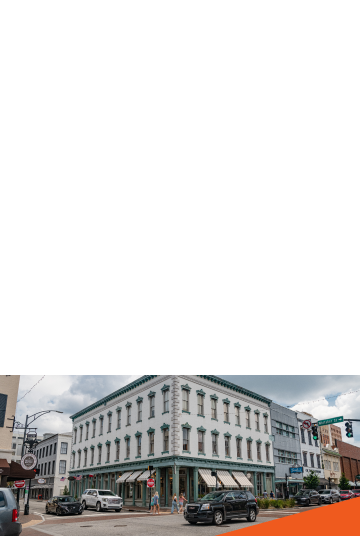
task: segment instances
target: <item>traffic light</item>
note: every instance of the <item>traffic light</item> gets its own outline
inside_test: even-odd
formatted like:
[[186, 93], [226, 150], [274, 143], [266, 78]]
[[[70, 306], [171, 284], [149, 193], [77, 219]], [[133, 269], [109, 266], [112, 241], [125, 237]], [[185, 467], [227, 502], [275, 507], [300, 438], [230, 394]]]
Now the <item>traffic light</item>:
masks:
[[345, 425], [346, 437], [351, 438], [353, 437], [352, 423], [350, 422], [346, 422]]
[[153, 466], [151, 465], [149, 465], [148, 468], [149, 471], [152, 471], [153, 470]]
[[40, 468], [35, 468], [37, 469], [34, 469], [35, 474], [40, 474]]
[[319, 439], [319, 435], [317, 425], [315, 424], [312, 425], [312, 430], [313, 438], [314, 440], [318, 440]]

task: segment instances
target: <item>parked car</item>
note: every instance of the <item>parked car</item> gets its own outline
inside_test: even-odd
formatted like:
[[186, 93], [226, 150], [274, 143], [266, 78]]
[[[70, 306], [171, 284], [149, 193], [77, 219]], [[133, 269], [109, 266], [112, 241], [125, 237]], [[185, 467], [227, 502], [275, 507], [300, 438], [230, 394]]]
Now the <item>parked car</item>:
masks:
[[221, 525], [225, 520], [240, 518], [246, 518], [250, 522], [254, 522], [259, 511], [256, 498], [250, 492], [236, 489], [238, 490], [215, 491], [206, 495], [200, 500], [195, 503], [191, 503], [187, 504], [184, 513], [184, 519], [191, 524], [195, 524], [199, 522], [212, 523], [216, 525]]
[[352, 490], [352, 494], [353, 493], [355, 497], [360, 497], [360, 488], [356, 488]]
[[341, 490], [340, 493], [341, 500], [347, 500], [355, 497], [351, 490]]
[[332, 504], [335, 502], [339, 502], [340, 500], [340, 496], [336, 490], [325, 489], [323, 490], [319, 490], [319, 494], [321, 498], [322, 503], [325, 503]]
[[301, 489], [295, 496], [295, 498], [296, 504], [305, 506], [309, 506], [313, 504], [321, 505], [322, 500], [320, 495], [317, 491], [309, 489]]
[[63, 495], [61, 496], [55, 496], [47, 501], [45, 506], [45, 510], [46, 514], [50, 514], [50, 513], [58, 515], [75, 514], [81, 515], [83, 511], [83, 507], [80, 501], [77, 501], [73, 496], [67, 495]]
[[22, 531], [22, 524], [18, 520], [18, 511], [16, 501], [12, 492], [10, 488], [0, 488], [0, 532], [1, 536], [18, 536]]
[[123, 499], [111, 491], [111, 490], [89, 489], [85, 490], [81, 497], [82, 505], [84, 509], [91, 508], [95, 508], [97, 512], [104, 510], [114, 510], [120, 513], [123, 505]]

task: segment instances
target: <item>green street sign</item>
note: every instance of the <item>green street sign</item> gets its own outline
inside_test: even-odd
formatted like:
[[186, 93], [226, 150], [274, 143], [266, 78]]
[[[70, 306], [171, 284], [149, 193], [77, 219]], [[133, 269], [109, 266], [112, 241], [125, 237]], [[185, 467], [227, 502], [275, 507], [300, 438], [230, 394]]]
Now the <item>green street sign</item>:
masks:
[[358, 475], [354, 478], [359, 479], [360, 479], [360, 475]]
[[319, 426], [320, 426], [337, 423], [343, 422], [343, 417], [341, 416], [342, 417], [330, 418], [332, 419], [319, 420], [317, 424]]

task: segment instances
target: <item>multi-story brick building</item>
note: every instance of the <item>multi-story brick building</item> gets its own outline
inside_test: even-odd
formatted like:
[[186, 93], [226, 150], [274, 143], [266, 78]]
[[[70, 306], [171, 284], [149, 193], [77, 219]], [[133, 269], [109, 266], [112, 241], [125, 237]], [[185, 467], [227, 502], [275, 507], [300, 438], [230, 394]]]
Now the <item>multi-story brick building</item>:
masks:
[[336, 440], [336, 446], [338, 449], [341, 456], [341, 471], [350, 482], [355, 483], [356, 476], [360, 474], [360, 448], [352, 445], [348, 443], [342, 441]]
[[335, 440], [343, 441], [342, 440], [342, 435], [341, 428], [335, 425], [331, 424], [332, 425], [326, 425], [319, 427], [320, 432], [321, 436], [321, 443], [325, 448], [328, 444], [331, 447], [335, 446]]
[[341, 475], [341, 465], [340, 460], [341, 456], [338, 449], [334, 446], [333, 449], [323, 447], [322, 452], [324, 468], [324, 476], [327, 481], [331, 484], [326, 487], [338, 488]]
[[162, 505], [170, 505], [172, 493], [185, 492], [187, 498], [194, 500], [216, 486], [215, 476], [211, 476], [211, 471], [217, 471], [221, 487], [247, 486], [258, 494], [274, 489], [274, 465], [272, 445], [270, 438], [270, 399], [214, 376], [150, 376], [144, 376], [73, 415], [72, 458], [70, 476], [80, 476], [81, 480], [70, 482], [72, 493], [80, 496], [84, 489], [94, 486], [105, 489], [111, 489], [122, 495], [125, 503], [145, 505], [147, 500], [146, 480], [149, 476], [148, 465], [154, 466], [156, 486]]

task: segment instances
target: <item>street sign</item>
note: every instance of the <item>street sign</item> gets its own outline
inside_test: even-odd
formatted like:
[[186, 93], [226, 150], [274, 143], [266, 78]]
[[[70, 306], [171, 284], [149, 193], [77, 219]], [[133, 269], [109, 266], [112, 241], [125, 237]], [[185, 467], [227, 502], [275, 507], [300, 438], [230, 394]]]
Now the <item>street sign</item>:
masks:
[[360, 475], [356, 475], [355, 479], [360, 479]]
[[38, 484], [45, 484], [46, 482], [46, 480], [44, 479], [38, 479]]
[[339, 417], [337, 417], [323, 420], [319, 420], [317, 423], [319, 427], [320, 426], [337, 423], [343, 422], [343, 416]]
[[306, 420], [304, 421], [303, 421], [302, 425], [304, 429], [310, 429], [311, 427], [311, 420]]
[[301, 467], [290, 467], [290, 473], [301, 473], [303, 472], [303, 468]]
[[21, 467], [25, 470], [31, 470], [35, 468], [37, 464], [37, 458], [34, 454], [30, 453], [28, 453], [24, 455], [21, 460]]
[[154, 479], [150, 478], [147, 481], [147, 487], [150, 488], [154, 487], [155, 483]]
[[18, 480], [20, 481], [15, 481], [14, 484], [16, 488], [24, 488], [25, 486], [25, 480]]

